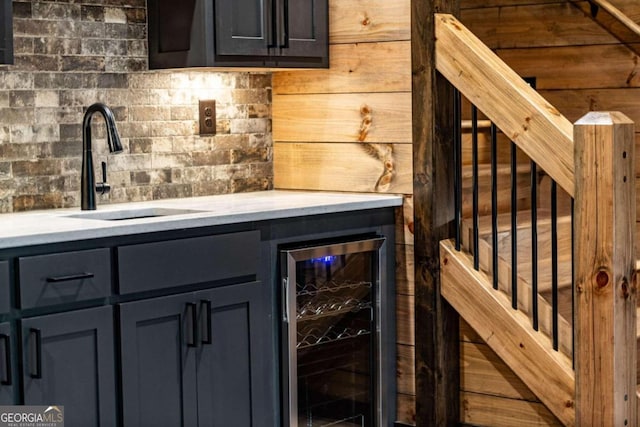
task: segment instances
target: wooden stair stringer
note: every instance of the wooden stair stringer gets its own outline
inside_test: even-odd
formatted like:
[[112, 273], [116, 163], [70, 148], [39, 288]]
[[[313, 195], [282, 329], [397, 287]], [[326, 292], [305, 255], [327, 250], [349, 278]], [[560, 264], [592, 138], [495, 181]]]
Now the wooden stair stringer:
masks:
[[512, 309], [510, 300], [504, 293], [495, 291], [492, 286], [490, 277], [483, 272], [474, 270], [472, 256], [464, 251], [457, 252], [452, 241], [441, 241], [440, 246], [441, 274], [441, 294], [472, 327], [498, 356], [507, 364], [541, 401], [564, 425], [571, 426], [575, 425], [575, 377], [571, 361], [566, 355], [553, 350], [551, 340], [545, 335], [532, 329], [527, 315], [520, 311]]

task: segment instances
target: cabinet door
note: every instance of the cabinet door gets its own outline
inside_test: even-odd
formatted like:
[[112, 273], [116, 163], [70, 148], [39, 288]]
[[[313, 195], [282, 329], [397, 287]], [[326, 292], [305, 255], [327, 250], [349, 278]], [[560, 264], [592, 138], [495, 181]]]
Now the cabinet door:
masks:
[[13, 39], [12, 16], [12, 0], [0, 0], [0, 64], [13, 64]]
[[9, 312], [11, 305], [10, 288], [11, 288], [9, 272], [9, 266], [8, 261], [0, 261], [0, 314]]
[[205, 0], [147, 0], [148, 22], [149, 69], [168, 68], [175, 68], [207, 65], [207, 51], [213, 50], [213, 44], [206, 35], [212, 33], [207, 28], [207, 21], [212, 19], [212, 9]]
[[268, 388], [268, 376], [273, 374], [271, 367], [272, 349], [267, 339], [271, 320], [266, 316], [260, 299], [262, 286], [260, 282], [246, 283], [196, 293], [196, 297], [200, 308], [200, 346], [197, 359], [198, 409], [201, 426], [230, 426], [273, 425], [273, 409], [270, 405], [269, 397], [274, 391]]
[[121, 343], [123, 418], [125, 426], [197, 426], [197, 409], [195, 371], [196, 319], [196, 307], [191, 293], [121, 304]]
[[[278, 58], [278, 64], [287, 64], [291, 58], [297, 58], [300, 61], [309, 61], [309, 66], [321, 66], [328, 67], [328, 0], [288, 0], [287, 6], [280, 13], [286, 15], [285, 24], [285, 29], [287, 36], [285, 47], [278, 53], [288, 59]], [[305, 65], [296, 63], [294, 59], [292, 65]], [[286, 0], [275, 0], [281, 2]]]
[[63, 405], [65, 409], [65, 421], [68, 426], [114, 426], [116, 422], [113, 320], [111, 307], [99, 307], [31, 318], [22, 320], [24, 403], [28, 405]]
[[9, 323], [0, 323], [0, 405], [10, 405], [14, 403], [14, 384], [16, 383], [13, 369], [12, 356], [13, 358], [12, 349], [14, 348]]
[[215, 46], [216, 56], [267, 56], [269, 52], [269, 46], [272, 42], [273, 36], [273, 31], [271, 7], [271, 0], [215, 0], [215, 33], [216, 41]]

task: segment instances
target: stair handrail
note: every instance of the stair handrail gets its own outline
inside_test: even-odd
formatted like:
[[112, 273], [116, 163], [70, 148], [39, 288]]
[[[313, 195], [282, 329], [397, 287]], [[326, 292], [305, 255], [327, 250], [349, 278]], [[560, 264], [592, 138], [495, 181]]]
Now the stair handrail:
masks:
[[574, 161], [573, 124], [531, 87], [455, 17], [448, 14], [435, 14], [436, 42], [436, 69], [479, 109], [526, 154], [551, 176], [570, 196], [574, 197]]
[[600, 7], [611, 15], [615, 19], [628, 29], [631, 32], [640, 38], [640, 25], [634, 21], [621, 10], [607, 0], [589, 0], [590, 3], [596, 5]]

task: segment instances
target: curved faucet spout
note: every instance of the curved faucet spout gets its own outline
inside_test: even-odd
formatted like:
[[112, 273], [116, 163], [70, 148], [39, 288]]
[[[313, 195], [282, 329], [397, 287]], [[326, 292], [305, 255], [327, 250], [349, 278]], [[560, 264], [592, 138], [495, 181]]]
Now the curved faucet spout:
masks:
[[[96, 188], [92, 155], [92, 145], [91, 124], [92, 118], [95, 113], [99, 113], [104, 117], [107, 133], [107, 141], [110, 153], [120, 153], [123, 149], [117, 129], [113, 113], [109, 107], [101, 103], [95, 103], [88, 107], [83, 118], [83, 148], [82, 161], [81, 184], [81, 210], [96, 210], [95, 194]], [[103, 162], [103, 182], [97, 185], [102, 193], [109, 192], [109, 187], [106, 181], [106, 167]]]

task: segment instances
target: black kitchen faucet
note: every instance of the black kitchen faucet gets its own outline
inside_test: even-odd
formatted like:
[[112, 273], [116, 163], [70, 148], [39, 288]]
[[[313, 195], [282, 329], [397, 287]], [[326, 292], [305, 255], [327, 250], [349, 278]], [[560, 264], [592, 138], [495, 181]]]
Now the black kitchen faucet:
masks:
[[98, 112], [102, 114], [105, 120], [107, 131], [107, 140], [110, 153], [118, 153], [122, 152], [122, 146], [118, 132], [116, 127], [114, 115], [110, 108], [101, 103], [95, 103], [88, 107], [83, 119], [83, 147], [82, 160], [81, 183], [81, 210], [96, 210], [96, 192], [103, 194], [110, 192], [110, 187], [106, 180], [106, 163], [102, 162], [102, 182], [95, 185], [94, 169], [93, 165], [92, 152], [91, 121], [94, 113]]

